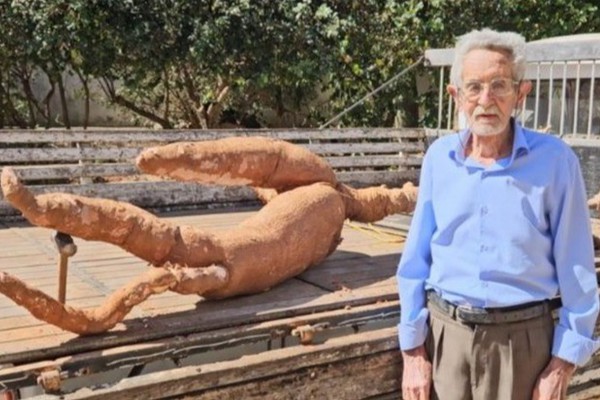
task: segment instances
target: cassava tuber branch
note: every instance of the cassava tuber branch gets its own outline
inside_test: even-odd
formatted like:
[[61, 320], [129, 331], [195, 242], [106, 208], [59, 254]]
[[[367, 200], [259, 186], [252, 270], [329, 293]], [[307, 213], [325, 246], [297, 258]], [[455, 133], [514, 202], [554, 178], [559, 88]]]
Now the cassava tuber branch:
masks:
[[587, 204], [590, 209], [594, 209], [599, 212], [600, 208], [600, 192], [596, 194], [591, 198], [589, 199], [588, 200]]
[[408, 212], [414, 209], [416, 202], [418, 190], [412, 183], [408, 182], [400, 189], [395, 188], [391, 189], [384, 186], [359, 189], [355, 189], [343, 184], [338, 184], [338, 191], [342, 194], [345, 205], [347, 218], [355, 221], [364, 222], [373, 222], [378, 221], [389, 215], [402, 212]]
[[275, 189], [279, 192], [318, 182], [329, 183], [333, 185], [337, 183], [334, 172], [325, 161], [305, 148], [287, 142], [261, 137], [253, 137], [241, 138], [236, 137], [212, 141], [175, 143], [148, 149], [141, 153], [136, 161], [138, 168], [147, 173], [183, 181], [193, 181], [201, 183], [217, 183], [223, 185], [245, 185]]
[[126, 316], [134, 306], [142, 302], [152, 295], [162, 293], [168, 290], [189, 293], [191, 289], [196, 293], [211, 290], [221, 286], [227, 281], [227, 271], [220, 267], [214, 266], [200, 269], [158, 268], [150, 270], [127, 285], [116, 291], [106, 299], [102, 305], [94, 309], [84, 310], [64, 305], [41, 291], [28, 285], [19, 279], [4, 272], [0, 272], [0, 292], [28, 310], [35, 317], [66, 330], [83, 335], [103, 332], [112, 328]]
[[43, 194], [34, 196], [19, 180], [12, 168], [5, 166], [0, 177], [1, 186], [5, 197], [11, 204], [22, 212], [24, 217], [35, 225], [54, 229], [83, 239], [107, 242], [118, 246], [144, 260], [154, 265], [161, 265], [167, 262], [188, 266], [218, 264], [223, 258], [223, 252], [218, 242], [213, 235], [195, 231], [185, 227], [180, 228], [158, 218], [152, 214], [130, 204], [106, 199], [96, 199], [61, 193]]

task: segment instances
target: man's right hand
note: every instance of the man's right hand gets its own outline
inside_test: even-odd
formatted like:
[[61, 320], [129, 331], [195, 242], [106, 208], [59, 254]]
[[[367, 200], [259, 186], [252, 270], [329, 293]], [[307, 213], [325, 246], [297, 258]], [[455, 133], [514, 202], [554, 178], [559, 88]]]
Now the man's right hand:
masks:
[[427, 356], [424, 345], [418, 347], [407, 351], [402, 351], [403, 363], [402, 390], [402, 396], [403, 400], [429, 400], [432, 382], [432, 365]]

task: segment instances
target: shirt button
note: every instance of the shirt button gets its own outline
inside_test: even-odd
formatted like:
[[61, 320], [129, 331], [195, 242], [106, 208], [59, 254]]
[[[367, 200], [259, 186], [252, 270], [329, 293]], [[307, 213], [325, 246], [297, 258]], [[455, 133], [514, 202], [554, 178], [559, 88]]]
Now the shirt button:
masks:
[[485, 206], [484, 205], [481, 209], [481, 213], [482, 215], [486, 215], [488, 212], [488, 208]]
[[485, 252], [487, 249], [488, 248], [484, 245], [481, 245], [480, 248], [480, 252]]

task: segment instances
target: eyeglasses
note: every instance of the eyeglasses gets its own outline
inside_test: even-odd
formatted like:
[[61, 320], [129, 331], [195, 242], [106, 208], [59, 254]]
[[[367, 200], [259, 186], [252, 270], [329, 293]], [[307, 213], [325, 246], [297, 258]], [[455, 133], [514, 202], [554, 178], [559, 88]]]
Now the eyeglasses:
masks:
[[488, 82], [474, 81], [468, 81], [463, 84], [460, 90], [467, 100], [477, 100], [487, 85], [489, 93], [495, 97], [499, 98], [507, 96], [514, 92], [515, 86], [519, 84], [519, 81], [516, 81], [509, 78], [498, 78]]

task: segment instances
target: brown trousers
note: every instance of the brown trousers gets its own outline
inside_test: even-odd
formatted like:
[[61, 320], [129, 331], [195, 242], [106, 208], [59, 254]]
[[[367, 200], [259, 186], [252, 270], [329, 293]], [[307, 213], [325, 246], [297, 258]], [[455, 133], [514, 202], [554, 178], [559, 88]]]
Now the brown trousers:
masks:
[[554, 324], [551, 313], [537, 318], [514, 323], [487, 325], [479, 325], [465, 324], [452, 319], [430, 304], [429, 334], [426, 341], [426, 349], [433, 366], [433, 378], [432, 399], [447, 400], [530, 400], [538, 377], [550, 360], [554, 328]]

